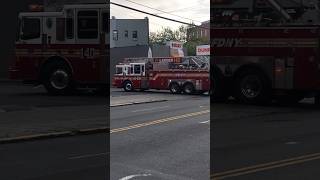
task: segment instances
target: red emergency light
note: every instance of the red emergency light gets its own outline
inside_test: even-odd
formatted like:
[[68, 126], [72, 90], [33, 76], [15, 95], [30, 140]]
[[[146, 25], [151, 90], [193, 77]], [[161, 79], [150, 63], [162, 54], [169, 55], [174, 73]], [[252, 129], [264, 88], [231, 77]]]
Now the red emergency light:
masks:
[[44, 6], [42, 5], [36, 4], [33, 4], [29, 5], [29, 7], [30, 11], [35, 12], [40, 12], [44, 11]]

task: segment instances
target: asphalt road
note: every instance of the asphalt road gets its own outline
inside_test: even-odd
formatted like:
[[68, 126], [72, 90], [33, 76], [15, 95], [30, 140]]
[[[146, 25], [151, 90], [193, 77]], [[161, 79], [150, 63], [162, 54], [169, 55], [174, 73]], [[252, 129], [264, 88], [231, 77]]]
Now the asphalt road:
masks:
[[107, 134], [100, 134], [98, 135], [76, 136], [72, 137], [43, 140], [29, 142], [1, 145], [0, 146], [0, 155], [1, 159], [0, 163], [1, 175], [0, 180], [74, 180], [107, 180], [109, 174], [107, 147], [108, 139]]
[[[126, 179], [176, 179], [209, 179], [209, 158], [210, 154], [209, 143], [209, 96], [182, 96], [178, 98], [163, 102], [117, 107], [111, 108], [111, 170], [110, 179], [121, 180]], [[77, 136], [0, 145], [0, 158], [1, 180], [42, 180], [65, 179], [90, 180], [109, 179], [109, 162], [107, 150], [108, 140], [107, 134], [98, 134], [96, 135]], [[92, 112], [84, 111], [86, 107], [105, 107], [107, 101], [105, 96], [86, 92], [82, 92], [73, 96], [48, 96], [40, 86], [36, 88], [17, 85], [6, 85], [0, 84], [0, 108], [6, 113], [15, 113], [19, 120], [19, 115], [24, 114], [20, 118], [32, 116], [39, 108], [49, 108], [51, 114], [42, 114], [51, 118], [63, 115], [62, 109], [67, 110], [72, 109], [72, 117], [76, 119], [86, 114], [94, 116], [107, 116], [106, 112], [92, 110]], [[141, 92], [125, 93], [121, 91], [115, 91], [114, 96], [126, 96], [141, 94]], [[157, 91], [159, 92], [144, 92], [149, 95], [156, 94], [158, 96], [169, 96], [168, 92]]]
[[[163, 102], [115, 107], [111, 107], [111, 127], [110, 180], [132, 179], [137, 180], [167, 180], [209, 179], [210, 174], [212, 179], [267, 180], [273, 179], [278, 180], [288, 179], [293, 180], [311, 180], [320, 178], [319, 168], [320, 164], [320, 133], [319, 108], [311, 104], [312, 100], [306, 100], [298, 105], [282, 106], [275, 104], [267, 106], [254, 106], [237, 104], [233, 102], [209, 104], [209, 96], [191, 96], [177, 95], [180, 97]], [[107, 179], [109, 172], [107, 146], [109, 142], [106, 134], [79, 136], [0, 145], [0, 158], [1, 180], [16, 180], [68, 179], [92, 180]], [[60, 97], [48, 96], [41, 87], [35, 88], [17, 85], [0, 85], [0, 108], [8, 112], [30, 117], [39, 108], [53, 108], [49, 117], [59, 113], [61, 109], [73, 109], [72, 116], [76, 119], [84, 114], [98, 115], [106, 115], [105, 112], [91, 110], [87, 112], [83, 110], [90, 106], [105, 107], [106, 103], [106, 96], [81, 91], [78, 95]], [[141, 94], [141, 92], [126, 93], [114, 90], [112, 96], [126, 96]], [[144, 94], [168, 97], [167, 91], [144, 92]], [[208, 170], [211, 161], [211, 174]], [[209, 108], [211, 115], [211, 124], [209, 113]]]
[[[111, 169], [110, 180], [119, 180], [129, 178], [140, 180], [186, 180], [190, 179], [199, 180], [204, 180], [209, 179], [210, 139], [209, 127], [210, 129], [209, 96], [192, 96], [180, 95], [183, 97], [176, 100], [131, 106], [117, 107], [111, 107], [111, 146], [110, 150], [111, 162]], [[169, 96], [168, 92], [145, 92], [149, 94], [157, 94], [161, 93], [165, 96]]]
[[[73, 179], [82, 180], [106, 180], [109, 175], [108, 168], [109, 162], [107, 153], [109, 141], [108, 134], [103, 134], [67, 137], [54, 139], [36, 140], [36, 141], [7, 144], [0, 144], [0, 180], [58, 180], [69, 180]], [[25, 86], [20, 84], [4, 83], [0, 83], [0, 120], [2, 125], [0, 128], [2, 134], [9, 132], [18, 132], [23, 129], [27, 132], [38, 132], [47, 129], [58, 129], [63, 130], [65, 125], [75, 128], [80, 125], [78, 120], [82, 119], [89, 122], [100, 123], [101, 126], [107, 126], [108, 108], [106, 95], [99, 94], [86, 91], [80, 91], [76, 94], [71, 96], [49, 96], [42, 87]]]
[[282, 180], [286, 179], [295, 180], [315, 180], [320, 178], [320, 173], [319, 169], [320, 163], [320, 146], [319, 142], [320, 136], [320, 123], [319, 119], [320, 115], [320, 108], [313, 105], [311, 100], [306, 100], [298, 105], [286, 106], [282, 106], [275, 104], [268, 106], [257, 106], [241, 105], [231, 102], [223, 104], [216, 103], [211, 106], [212, 127], [211, 128], [211, 179], [264, 180]]

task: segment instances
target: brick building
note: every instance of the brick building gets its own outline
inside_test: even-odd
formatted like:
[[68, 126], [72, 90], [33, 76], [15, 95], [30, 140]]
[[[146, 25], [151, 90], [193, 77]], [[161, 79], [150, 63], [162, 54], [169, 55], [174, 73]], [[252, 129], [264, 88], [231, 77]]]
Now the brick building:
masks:
[[197, 39], [202, 39], [208, 42], [210, 41], [210, 20], [204, 22], [202, 22], [200, 26], [205, 28], [195, 27], [189, 28], [187, 31], [187, 38], [188, 40]]

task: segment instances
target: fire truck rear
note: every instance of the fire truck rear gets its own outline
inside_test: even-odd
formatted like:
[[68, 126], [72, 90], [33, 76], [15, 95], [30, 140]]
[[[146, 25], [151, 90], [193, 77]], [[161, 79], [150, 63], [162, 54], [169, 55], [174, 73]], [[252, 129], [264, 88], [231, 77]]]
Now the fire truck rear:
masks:
[[9, 71], [11, 79], [22, 80], [27, 83], [39, 84], [43, 84], [49, 93], [56, 94], [63, 94], [71, 92], [77, 87], [106, 87], [108, 79], [107, 63], [108, 37], [108, 27], [109, 10], [105, 4], [84, 4], [80, 5], [65, 5], [62, 12], [28, 12], [19, 14], [19, 21], [18, 36], [15, 47], [15, 58], [11, 63]]
[[[213, 52], [212, 75], [213, 73], [213, 100], [226, 100], [230, 95], [242, 102], [249, 103], [263, 103], [275, 100], [288, 103], [297, 102], [306, 97], [318, 96], [320, 89], [320, 51], [319, 46], [320, 28], [318, 18], [319, 12], [314, 4], [300, 4], [296, 8], [292, 7], [284, 7], [276, 1], [270, 0], [266, 0], [263, 8], [258, 11], [253, 10], [258, 6], [248, 8], [248, 12], [241, 12], [234, 9], [225, 10], [232, 4], [219, 5], [215, 6], [213, 27], [211, 31]], [[267, 14], [271, 9], [275, 9], [275, 14]], [[299, 6], [303, 5], [303, 9]]]
[[127, 58], [123, 63], [116, 65], [116, 74], [114, 75], [112, 85], [119, 88], [122, 88], [126, 91], [132, 91], [136, 89], [144, 90], [148, 89], [169, 90], [175, 94], [182, 93], [188, 94], [208, 92], [210, 87], [209, 72], [210, 65], [209, 64], [210, 56], [201, 56], [193, 57], [189, 57], [142, 58]]

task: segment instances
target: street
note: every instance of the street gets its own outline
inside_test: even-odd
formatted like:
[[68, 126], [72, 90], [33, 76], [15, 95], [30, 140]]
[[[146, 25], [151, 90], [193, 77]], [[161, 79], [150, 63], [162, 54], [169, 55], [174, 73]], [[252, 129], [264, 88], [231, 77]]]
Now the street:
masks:
[[[110, 180], [117, 180], [132, 177], [133, 179], [172, 180], [186, 180], [190, 179], [201, 180], [209, 179], [209, 170], [210, 150], [209, 146], [210, 140], [209, 127], [210, 129], [209, 97], [205, 95], [203, 96], [196, 95], [192, 96], [182, 95], [172, 95], [168, 92], [162, 92], [157, 91], [153, 92], [146, 92], [146, 94], [153, 94], [167, 97], [168, 101], [128, 106], [114, 107], [111, 108], [111, 146], [110, 151], [111, 159], [110, 163], [111, 169]], [[114, 94], [121, 94], [121, 92], [114, 92]], [[133, 94], [141, 94], [141, 92], [137, 92]], [[174, 96], [174, 100], [170, 99]]]
[[211, 106], [212, 127], [211, 136], [211, 179], [215, 179], [264, 180], [279, 180], [288, 179], [292, 180], [311, 179], [319, 179], [320, 175], [318, 168], [320, 164], [320, 158], [319, 154], [320, 150], [319, 140], [320, 136], [319, 108], [312, 104], [312, 99], [307, 99], [299, 104], [290, 106], [282, 106], [275, 104], [268, 106], [254, 106], [237, 104], [231, 101], [227, 103], [216, 103]]
[[[318, 168], [320, 161], [320, 146], [318, 142], [320, 136], [319, 125], [319, 108], [312, 103], [314, 99], [306, 99], [295, 105], [285, 105], [273, 104], [266, 106], [248, 105], [238, 104], [231, 100], [226, 103], [215, 103], [210, 105], [208, 95], [171, 95], [168, 91], [124, 92], [120, 89], [111, 89], [111, 99], [115, 105], [110, 108], [111, 113], [110, 142], [107, 133], [92, 133], [85, 135], [77, 135], [9, 143], [0, 145], [1, 163], [1, 179], [8, 180], [19, 179], [106, 179], [109, 174], [109, 161], [110, 163], [110, 180], [133, 179], [182, 180], [229, 179], [258, 180], [281, 179], [317, 179], [320, 175]], [[6, 135], [16, 137], [32, 134], [58, 132], [74, 128], [88, 128], [102, 126], [108, 126], [107, 118], [106, 96], [90, 92], [81, 92], [77, 95], [67, 96], [48, 96], [40, 86], [36, 88], [14, 84], [1, 84], [1, 114], [1, 139]], [[130, 103], [123, 105], [116, 105], [115, 99], [125, 100]], [[110, 154], [106, 153], [110, 143]], [[139, 101], [142, 97], [147, 101]], [[212, 168], [210, 174], [210, 159]]]
[[44, 180], [42, 179], [51, 180], [69, 180], [73, 179], [82, 180], [88, 180], [92, 179], [99, 180], [106, 180], [109, 174], [108, 170], [107, 147], [108, 139], [106, 134], [99, 134], [97, 135], [78, 136], [53, 139], [42, 140], [20, 143], [0, 145], [1, 163], [0, 161], [1, 175], [1, 179], [6, 180], [21, 180], [25, 179], [32, 180]]
[[[210, 141], [209, 128], [210, 124], [209, 99], [208, 95], [173, 95], [166, 91], [153, 91], [124, 93], [121, 89], [111, 89], [111, 96], [115, 100], [119, 99], [128, 101], [128, 105], [118, 105], [114, 102], [115, 106], [111, 106], [111, 146], [110, 150], [111, 162], [107, 159], [109, 155], [107, 151], [109, 142], [108, 134], [102, 133], [83, 135], [65, 136], [57, 138], [47, 138], [2, 144], [0, 146], [1, 160], [0, 167], [2, 171], [0, 178], [6, 180], [19, 179], [30, 179], [34, 180], [47, 179], [106, 179], [109, 175], [109, 161], [111, 170], [110, 179], [119, 180], [124, 178], [147, 179], [209, 179]], [[18, 137], [32, 134], [57, 132], [76, 129], [108, 126], [107, 118], [106, 96], [84, 91], [72, 96], [48, 96], [42, 87], [37, 87], [0, 83], [1, 89], [1, 138], [9, 137]], [[130, 105], [131, 100], [138, 101], [140, 97], [146, 100]]]
[[107, 119], [108, 114], [107, 97], [96, 93], [84, 92], [69, 96], [48, 96], [42, 86], [37, 87], [27, 86], [17, 83], [0, 83], [0, 130], [1, 128], [0, 139], [2, 140], [6, 138], [22, 138], [28, 141], [8, 143], [10, 144], [0, 144], [0, 155], [1, 159], [0, 163], [1, 175], [1, 180], [22, 180], [26, 179], [39, 180], [48, 179], [46, 180], [64, 179], [68, 180], [73, 179], [86, 180], [90, 179], [105, 180], [109, 173], [108, 158], [107, 151], [109, 142], [107, 133], [92, 134], [88, 135], [66, 136], [58, 138], [45, 138], [41, 140], [36, 140], [25, 138], [26, 137], [39, 134], [46, 134], [57, 133], [92, 128], [104, 127], [108, 126]]

